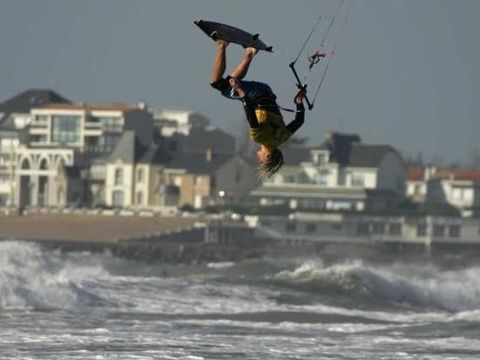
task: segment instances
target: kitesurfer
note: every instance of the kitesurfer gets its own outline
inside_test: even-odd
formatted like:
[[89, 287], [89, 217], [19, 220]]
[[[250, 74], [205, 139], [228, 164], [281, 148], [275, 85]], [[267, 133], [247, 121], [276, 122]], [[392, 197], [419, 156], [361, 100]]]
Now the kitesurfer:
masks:
[[257, 152], [258, 168], [259, 177], [269, 177], [276, 173], [283, 165], [283, 155], [278, 147], [289, 139], [304, 123], [305, 108], [303, 102], [306, 92], [306, 88], [302, 86], [294, 98], [294, 102], [296, 106], [295, 117], [291, 122], [285, 125], [279, 106], [276, 101], [276, 96], [269, 85], [263, 82], [243, 80], [248, 71], [250, 64], [259, 50], [253, 47], [247, 47], [242, 59], [228, 76], [223, 77], [226, 67], [226, 49], [229, 43], [227, 41], [218, 39], [216, 43], [216, 50], [211, 77], [211, 86], [220, 91], [223, 96], [232, 99], [236, 99], [242, 102], [249, 126], [250, 138], [261, 146]]

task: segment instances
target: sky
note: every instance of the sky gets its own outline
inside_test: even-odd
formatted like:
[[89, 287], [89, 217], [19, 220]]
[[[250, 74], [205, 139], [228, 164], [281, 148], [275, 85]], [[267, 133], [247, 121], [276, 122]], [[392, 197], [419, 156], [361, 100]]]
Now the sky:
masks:
[[[333, 8], [339, 0], [247, 0], [237, 1], [215, 0], [76, 0], [0, 0], [0, 102], [30, 88], [49, 88], [76, 102], [110, 103], [115, 102], [136, 103], [144, 100], [153, 108], [191, 110], [207, 115], [213, 125], [234, 133], [246, 131], [246, 125], [240, 103], [223, 98], [208, 85], [215, 44], [192, 23], [199, 18], [231, 24], [255, 33], [274, 48], [274, 54], [259, 52], [246, 78], [270, 83], [283, 106], [290, 107], [296, 91], [294, 77], [287, 66], [296, 56], [308, 33], [320, 14]], [[435, 161], [468, 163], [474, 153], [480, 153], [478, 138], [480, 131], [480, 40], [480, 0], [355, 0], [314, 108], [307, 113], [305, 125], [298, 131], [298, 136], [307, 138], [310, 145], [321, 144], [328, 130], [359, 134], [364, 143], [392, 145], [407, 157], [416, 157], [421, 154], [424, 161]], [[243, 54], [243, 48], [232, 44], [228, 49], [228, 71]], [[321, 41], [321, 35], [315, 34], [313, 40]]]

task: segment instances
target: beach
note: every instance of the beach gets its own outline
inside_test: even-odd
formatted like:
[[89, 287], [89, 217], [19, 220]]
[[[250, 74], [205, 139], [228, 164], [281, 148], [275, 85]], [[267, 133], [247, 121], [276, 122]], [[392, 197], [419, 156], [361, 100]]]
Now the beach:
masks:
[[156, 234], [185, 229], [192, 227], [197, 219], [175, 216], [162, 217], [158, 216], [147, 217], [133, 216], [112, 216], [77, 214], [29, 214], [24, 216], [16, 215], [6, 215], [0, 216], [0, 239], [7, 240], [54, 241], [92, 244], [115, 244], [122, 240], [148, 237]]

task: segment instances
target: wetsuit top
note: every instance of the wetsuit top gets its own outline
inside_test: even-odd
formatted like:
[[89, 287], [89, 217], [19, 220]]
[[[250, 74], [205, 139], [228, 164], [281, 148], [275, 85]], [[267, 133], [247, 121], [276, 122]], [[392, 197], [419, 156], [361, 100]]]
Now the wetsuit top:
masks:
[[[269, 85], [265, 83], [254, 81], [249, 81], [239, 80], [241, 86], [245, 93], [247, 98], [254, 99], [258, 99], [262, 97], [269, 98], [275, 100], [276, 96]], [[225, 77], [211, 84], [215, 88], [220, 91], [222, 95], [230, 99], [239, 99], [239, 97], [231, 87], [229, 83], [230, 76]]]
[[249, 124], [251, 138], [256, 142], [262, 144], [268, 148], [273, 149], [288, 140], [288, 138], [302, 126], [304, 121], [304, 105], [297, 105], [297, 109], [295, 119], [286, 126], [284, 122], [278, 106], [275, 100], [276, 97], [269, 85], [261, 82], [251, 81], [240, 81], [240, 84], [245, 93], [244, 97], [240, 98], [230, 86], [227, 77], [210, 84], [216, 89], [220, 91], [222, 95], [228, 98], [233, 99], [241, 100], [243, 105], [247, 120]]

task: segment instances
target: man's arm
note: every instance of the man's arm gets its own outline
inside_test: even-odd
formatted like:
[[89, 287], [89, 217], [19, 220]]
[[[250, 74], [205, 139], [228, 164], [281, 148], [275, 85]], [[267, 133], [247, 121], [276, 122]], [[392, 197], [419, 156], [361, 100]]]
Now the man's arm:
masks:
[[226, 49], [229, 43], [223, 40], [217, 40], [215, 45], [216, 49], [215, 54], [210, 81], [211, 84], [218, 82], [222, 78], [225, 71], [226, 65]]
[[303, 104], [303, 100], [305, 96], [306, 92], [306, 87], [302, 87], [299, 91], [294, 98], [294, 102], [296, 105], [296, 115], [294, 120], [292, 121], [286, 126], [289, 131], [293, 134], [295, 132], [302, 126], [304, 122], [305, 112], [305, 108]]
[[293, 120], [287, 125], [286, 126], [289, 131], [293, 134], [294, 133], [304, 124], [305, 110], [304, 105], [302, 104], [297, 104], [296, 114], [294, 120]]

